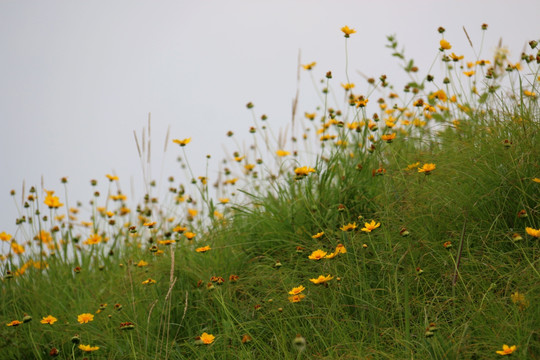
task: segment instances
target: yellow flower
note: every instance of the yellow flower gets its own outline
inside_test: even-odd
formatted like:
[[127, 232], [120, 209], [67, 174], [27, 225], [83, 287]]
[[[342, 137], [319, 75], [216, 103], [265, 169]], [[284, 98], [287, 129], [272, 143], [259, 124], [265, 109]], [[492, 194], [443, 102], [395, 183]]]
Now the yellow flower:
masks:
[[381, 139], [387, 142], [387, 143], [391, 143], [396, 137], [396, 133], [391, 133], [389, 134], [385, 134], [381, 136]]
[[81, 350], [87, 352], [92, 352], [97, 350], [100, 348], [97, 346], [93, 346], [80, 344], [78, 347]]
[[215, 340], [215, 336], [211, 335], [213, 334], [209, 334], [205, 332], [200, 336], [200, 340], [205, 344], [210, 344]]
[[420, 162], [415, 162], [417, 163], [409, 164], [405, 170], [412, 170], [418, 168], [420, 166]]
[[523, 310], [529, 306], [529, 302], [525, 297], [525, 295], [516, 291], [514, 294], [511, 294], [511, 299], [513, 303], [518, 305], [521, 311], [522, 310]]
[[188, 209], [188, 212], [191, 217], [195, 217], [198, 213], [198, 210], [194, 209]]
[[342, 82], [341, 86], [347, 91], [350, 90], [355, 87], [355, 84], [353, 83], [347, 83], [343, 84]]
[[144, 285], [151, 285], [156, 283], [156, 280], [149, 278], [141, 283]]
[[295, 303], [300, 302], [304, 297], [305, 299], [305, 295], [301, 294], [297, 294], [299, 295], [295, 295], [288, 297], [288, 298], [290, 302]]
[[540, 178], [533, 178], [532, 181], [537, 182], [535, 183], [540, 183]]
[[303, 167], [299, 167], [294, 170], [295, 174], [298, 176], [302, 177], [306, 176], [310, 173], [312, 172], [316, 172], [315, 169], [305, 166]]
[[428, 175], [436, 168], [436, 165], [432, 163], [426, 163], [422, 166], [423, 167], [418, 169], [418, 172], [422, 172]]
[[173, 142], [174, 143], [178, 144], [182, 147], [187, 145], [191, 140], [191, 138], [187, 138], [182, 140], [176, 139], [174, 139]]
[[181, 227], [183, 226], [179, 225], [173, 228], [174, 233], [175, 232], [182, 233], [188, 229], [185, 227]]
[[22, 322], [18, 320], [14, 320], [10, 322], [5, 325], [9, 327], [14, 327], [19, 325], [23, 323]]
[[118, 176], [114, 175], [106, 174], [106, 176], [111, 182], [117, 180], [119, 180]]
[[78, 315], [78, 319], [77, 319], [79, 323], [84, 324], [82, 323], [87, 323], [94, 320], [94, 316], [93, 314], [85, 313], [83, 314]]
[[290, 152], [289, 151], [281, 150], [277, 150], [276, 152], [277, 156], [282, 157], [289, 155], [290, 155]]
[[297, 295], [304, 291], [305, 289], [305, 287], [301, 285], [299, 287], [295, 287], [290, 291], [289, 292], [290, 295]]
[[476, 71], [473, 70], [469, 71], [463, 72], [463, 74], [469, 77], [471, 77], [476, 73], [474, 72]]
[[454, 53], [453, 53], [449, 56], [451, 57], [453, 61], [458, 61], [464, 58], [464, 56], [463, 55], [459, 56]]
[[324, 231], [322, 232], [320, 232], [312, 236], [312, 238], [319, 238], [323, 236], [324, 235]]
[[325, 276], [321, 275], [318, 278], [314, 279], [310, 279], [311, 282], [315, 284], [323, 284], [333, 279], [333, 276], [329, 275]]
[[8, 234], [5, 232], [1, 232], [0, 235], [0, 240], [5, 241], [10, 241], [12, 237], [12, 235]]
[[187, 231], [189, 232], [185, 232], [184, 235], [188, 240], [192, 240], [196, 235], [197, 234]]
[[502, 355], [508, 355], [513, 353], [517, 348], [516, 344], [510, 347], [508, 345], [504, 344], [503, 346], [503, 350], [501, 351], [496, 351], [497, 354]]
[[322, 250], [318, 249], [319, 250], [314, 251], [308, 258], [312, 260], [319, 260], [323, 258], [327, 255], [327, 252], [326, 252]]
[[334, 253], [337, 254], [343, 254], [347, 253], [347, 251], [343, 244], [338, 244]]
[[43, 324], [48, 324], [52, 325], [53, 324], [57, 321], [57, 318], [53, 317], [52, 315], [48, 315], [47, 317], [43, 317], [43, 318], [40, 322]]
[[361, 229], [362, 231], [366, 232], [370, 232], [375, 229], [379, 227], [380, 227], [380, 223], [376, 223], [373, 219], [371, 222], [372, 223], [365, 223], [365, 227]]
[[526, 231], [528, 235], [538, 238], [540, 238], [540, 229], [536, 229], [528, 227], [526, 227]]
[[229, 203], [230, 199], [228, 198], [219, 198], [220, 203], [224, 204]]
[[306, 118], [310, 120], [314, 120], [316, 116], [316, 113], [309, 113], [305, 112], [305, 114], [304, 114]]
[[343, 231], [351, 231], [357, 228], [357, 226], [355, 222], [354, 223], [350, 223], [339, 228]]
[[170, 245], [175, 243], [177, 241], [170, 239], [166, 240], [157, 240], [158, 244], [163, 245]]
[[102, 241], [102, 237], [98, 234], [92, 234], [87, 240], [83, 242], [83, 244], [90, 245], [94, 245], [99, 243]]
[[24, 247], [18, 244], [14, 241], [12, 241], [11, 244], [11, 248], [14, 253], [18, 255], [20, 255], [24, 253], [25, 249]]
[[212, 249], [211, 248], [211, 247], [207, 245], [207, 246], [197, 248], [196, 251], [197, 252], [206, 252]]
[[143, 226], [150, 228], [154, 228], [152, 227], [157, 223], [155, 222], [147, 222], [143, 223]]
[[137, 263], [137, 267], [143, 267], [148, 265], [148, 263], [146, 261], [142, 260], [141, 260]]
[[[363, 98], [361, 99], [355, 100], [354, 105], [355, 103], [356, 107], [365, 107], [369, 101], [369, 99], [365, 99]], [[350, 84], [348, 85], [353, 85], [352, 87], [354, 87], [354, 85], [355, 84]]]
[[314, 62], [304, 65], [302, 65], [303, 69], [306, 70], [312, 70], [314, 66], [315, 68], [316, 62]]
[[47, 192], [47, 196], [45, 197], [44, 204], [48, 206], [50, 208], [58, 208], [64, 205], [63, 203], [60, 203], [59, 199], [57, 196], [53, 196], [54, 191], [45, 191]]
[[451, 44], [447, 41], [447, 40], [444, 39], [440, 40], [440, 43], [441, 51], [444, 50], [448, 50], [452, 48]]
[[344, 35], [347, 39], [351, 34], [356, 33], [356, 30], [352, 29], [347, 26], [345, 26], [341, 28], [341, 31], [346, 35]]

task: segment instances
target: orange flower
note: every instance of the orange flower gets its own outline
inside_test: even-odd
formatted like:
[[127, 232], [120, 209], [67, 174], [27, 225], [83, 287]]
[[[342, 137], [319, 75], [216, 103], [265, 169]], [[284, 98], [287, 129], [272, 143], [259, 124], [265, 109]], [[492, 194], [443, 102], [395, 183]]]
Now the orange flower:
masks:
[[47, 317], [43, 317], [43, 318], [40, 322], [43, 324], [48, 324], [52, 325], [53, 324], [57, 321], [57, 318], [53, 317], [52, 315], [48, 315]]
[[211, 248], [210, 246], [203, 246], [205, 247], [200, 247], [196, 249], [196, 252], [206, 252], [212, 249]]
[[436, 165], [432, 163], [427, 163], [422, 166], [423, 167], [418, 169], [418, 172], [422, 172], [428, 175], [436, 168]]
[[321, 232], [320, 232], [314, 235], [312, 235], [312, 238], [319, 238], [323, 236], [324, 235], [324, 231], [323, 231]]
[[200, 336], [200, 340], [201, 340], [203, 344], [210, 344], [215, 340], [215, 336], [211, 335], [213, 334], [209, 334], [205, 332]]

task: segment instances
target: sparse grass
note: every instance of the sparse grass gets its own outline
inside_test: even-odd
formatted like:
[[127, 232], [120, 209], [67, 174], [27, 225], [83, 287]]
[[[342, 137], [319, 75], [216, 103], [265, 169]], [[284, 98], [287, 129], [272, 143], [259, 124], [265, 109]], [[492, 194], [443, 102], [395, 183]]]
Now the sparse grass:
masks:
[[[193, 174], [186, 158], [190, 141], [176, 140], [187, 182], [176, 186], [171, 176], [169, 193], [159, 200], [151, 195], [155, 184], [147, 178], [148, 192], [137, 207], [128, 208], [117, 178], [108, 175], [107, 195], [93, 194], [89, 222], [81, 224], [82, 205], [67, 204], [67, 182], [63, 200], [43, 186], [22, 194], [16, 239], [2, 232], [0, 319], [0, 359], [48, 359], [56, 350], [60, 359], [476, 359], [494, 359], [505, 344], [518, 346], [511, 356], [520, 359], [540, 359], [539, 307], [540, 289], [538, 230], [540, 226], [540, 110], [538, 104], [539, 67], [534, 42], [518, 67], [500, 48], [490, 62], [477, 58], [470, 67], [447, 49], [437, 50], [436, 60], [447, 64], [439, 82], [420, 77], [392, 35], [388, 45], [412, 79], [400, 95], [384, 77], [369, 80], [364, 96], [356, 93], [348, 74], [343, 89], [332, 89], [333, 77], [328, 73], [319, 92], [322, 106], [301, 121], [297, 115], [291, 142], [273, 133], [265, 117], [258, 117], [251, 103], [253, 146], [248, 150], [237, 149], [225, 162], [217, 180]], [[144, 170], [149, 148], [144, 137], [137, 142]], [[93, 320], [83, 324], [76, 321], [80, 314], [94, 314]], [[345, 92], [345, 104], [331, 102], [341, 90]], [[50, 325], [39, 321], [50, 314], [58, 320]], [[316, 67], [313, 63], [303, 67], [313, 77]], [[314, 284], [319, 275], [330, 276], [327, 282]], [[100, 348], [84, 353], [79, 344]], [[317, 249], [326, 254], [316, 261]]]

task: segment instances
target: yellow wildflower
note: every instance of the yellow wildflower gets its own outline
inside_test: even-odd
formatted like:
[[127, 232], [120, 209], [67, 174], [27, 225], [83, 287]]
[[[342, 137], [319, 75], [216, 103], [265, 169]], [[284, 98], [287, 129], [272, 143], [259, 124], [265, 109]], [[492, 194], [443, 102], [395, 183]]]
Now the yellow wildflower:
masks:
[[191, 138], [187, 138], [182, 140], [176, 139], [174, 139], [173, 142], [174, 143], [178, 144], [182, 147], [187, 145], [191, 140]]
[[347, 83], [343, 84], [342, 82], [341, 86], [347, 91], [352, 89], [356, 86], [355, 85], [354, 83]]
[[80, 344], [78, 347], [81, 350], [85, 352], [92, 352], [97, 350], [100, 348], [97, 346], [93, 346]]
[[149, 278], [141, 283], [144, 285], [151, 285], [156, 283], [156, 280]]
[[21, 245], [20, 245], [14, 241], [12, 241], [11, 244], [11, 248], [14, 253], [18, 255], [20, 255], [24, 253], [25, 252], [25, 248]]
[[322, 232], [320, 232], [312, 236], [312, 238], [319, 238], [323, 236], [324, 235], [324, 231]]
[[396, 137], [396, 133], [391, 133], [389, 134], [385, 134], [381, 136], [381, 139], [387, 142], [387, 143], [391, 143]]
[[311, 62], [311, 63], [304, 65], [302, 65], [303, 69], [306, 70], [312, 70], [314, 66], [315, 68], [316, 62]]
[[426, 174], [427, 175], [431, 173], [436, 167], [436, 165], [432, 163], [426, 163], [422, 166], [423, 167], [418, 169], [418, 172], [422, 172]]
[[503, 350], [501, 351], [496, 351], [497, 354], [502, 355], [509, 355], [513, 353], [517, 348], [516, 344], [510, 347], [508, 345], [504, 344], [503, 346]]
[[95, 233], [91, 235], [90, 236], [87, 240], [83, 242], [83, 244], [88, 245], [94, 245], [99, 243], [102, 241], [102, 237], [98, 234], [95, 234]]
[[297, 295], [304, 291], [305, 289], [305, 287], [301, 285], [299, 287], [295, 287], [290, 291], [289, 292], [290, 295]]
[[356, 33], [356, 30], [354, 29], [349, 28], [348, 26], [345, 26], [341, 28], [341, 31], [346, 35], [343, 35], [347, 38], [350, 37], [351, 34]]
[[540, 229], [537, 229], [539, 230], [530, 227], [526, 227], [526, 231], [528, 235], [538, 238], [540, 238]]
[[295, 295], [288, 297], [288, 298], [290, 302], [295, 303], [300, 302], [304, 297], [305, 299], [305, 295], [301, 294], [297, 294], [299, 295]]
[[197, 248], [196, 251], [197, 252], [206, 252], [212, 249], [211, 248], [211, 247], [207, 245], [207, 246]]
[[348, 223], [348, 224], [341, 227], [339, 228], [343, 231], [351, 231], [357, 228], [357, 226], [355, 222], [353, 223]]
[[119, 180], [118, 176], [114, 175], [106, 174], [106, 176], [109, 180], [109, 181], [113, 182], [111, 181]]
[[142, 260], [141, 260], [137, 263], [137, 267], [143, 267], [148, 265], [148, 263], [146, 261]]
[[282, 157], [289, 155], [290, 155], [290, 152], [289, 151], [281, 150], [277, 150], [276, 152], [277, 156]]
[[212, 343], [215, 339], [215, 336], [211, 334], [204, 332], [200, 337], [200, 339], [203, 343], [207, 345]]
[[60, 203], [59, 199], [57, 196], [53, 196], [54, 191], [45, 191], [47, 192], [47, 196], [45, 197], [44, 204], [48, 206], [50, 208], [58, 208], [64, 205], [63, 203]]
[[225, 204], [230, 202], [230, 199], [228, 198], [219, 198], [219, 202], [222, 204]]
[[0, 233], [0, 240], [5, 241], [10, 241], [12, 237], [13, 236], [9, 234], [3, 231], [3, 232]]
[[319, 260], [323, 258], [327, 255], [327, 252], [326, 252], [322, 250], [318, 249], [319, 250], [314, 251], [308, 258], [312, 260]]
[[378, 221], [376, 224], [375, 220], [373, 220], [369, 223], [365, 222], [365, 227], [361, 229], [362, 231], [366, 232], [370, 232], [375, 229], [379, 227], [380, 227], [380, 223]]
[[43, 317], [40, 323], [45, 324], [50, 324], [50, 325], [54, 324], [57, 320], [58, 319], [54, 317], [51, 315], [46, 316], [48, 317]]
[[440, 40], [440, 47], [441, 51], [444, 50], [448, 50], [452, 48], [451, 44], [447, 41], [447, 40], [444, 39]]
[[19, 325], [23, 323], [22, 322], [18, 320], [14, 320], [10, 322], [5, 325], [9, 327], [14, 327]]
[[87, 322], [93, 321], [94, 317], [94, 315], [89, 313], [85, 313], [78, 315], [77, 321], [82, 324], [85, 323], [89, 323]]
[[333, 276], [329, 275], [325, 276], [321, 275], [318, 278], [314, 279], [310, 279], [311, 282], [315, 284], [322, 284], [326, 283], [332, 279], [333, 279]]
[[294, 170], [295, 174], [302, 177], [307, 176], [309, 173], [316, 172], [315, 169], [305, 166], [303, 167], [299, 167]]
[[191, 232], [187, 231], [189, 232], [185, 232], [184, 235], [188, 240], [192, 240], [196, 235], [195, 233]]

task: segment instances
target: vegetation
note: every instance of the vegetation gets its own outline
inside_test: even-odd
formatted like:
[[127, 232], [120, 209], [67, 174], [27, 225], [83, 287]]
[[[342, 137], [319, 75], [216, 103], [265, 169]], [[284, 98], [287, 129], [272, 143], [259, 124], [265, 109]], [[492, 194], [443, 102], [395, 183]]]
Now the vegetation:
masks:
[[[107, 175], [109, 186], [105, 197], [97, 189], [91, 201], [90, 221], [80, 222], [83, 206], [68, 204], [67, 179], [61, 181], [66, 190], [63, 198], [43, 186], [22, 194], [17, 234], [0, 233], [2, 256], [0, 264], [0, 358], [5, 359], [101, 359], [489, 359], [509, 355], [518, 359], [540, 359], [540, 270], [540, 167], [539, 52], [534, 40], [518, 62], [510, 62], [505, 48], [498, 48], [492, 59], [466, 59], [454, 53], [443, 28], [435, 59], [445, 64], [442, 76], [420, 75], [414, 61], [407, 58], [394, 36], [388, 36], [388, 47], [411, 79], [399, 95], [385, 76], [367, 79], [366, 91], [361, 95], [349, 78], [336, 87], [329, 71], [316, 88], [321, 97], [321, 106], [301, 119], [294, 104], [292, 142], [275, 136], [265, 115], [259, 117], [251, 103], [253, 143], [248, 151], [238, 148], [231, 159], [226, 159], [217, 179], [192, 174], [185, 152], [192, 138], [172, 140], [181, 155], [180, 166], [186, 172], [188, 182], [177, 185], [171, 176], [169, 194], [160, 200], [151, 195], [156, 183], [147, 180], [148, 192], [138, 206], [130, 208], [117, 176]], [[345, 46], [354, 46], [354, 30], [344, 26]], [[299, 69], [315, 77], [316, 62]], [[139, 140], [141, 160], [149, 147]], [[344, 93], [344, 104], [331, 100]]]

